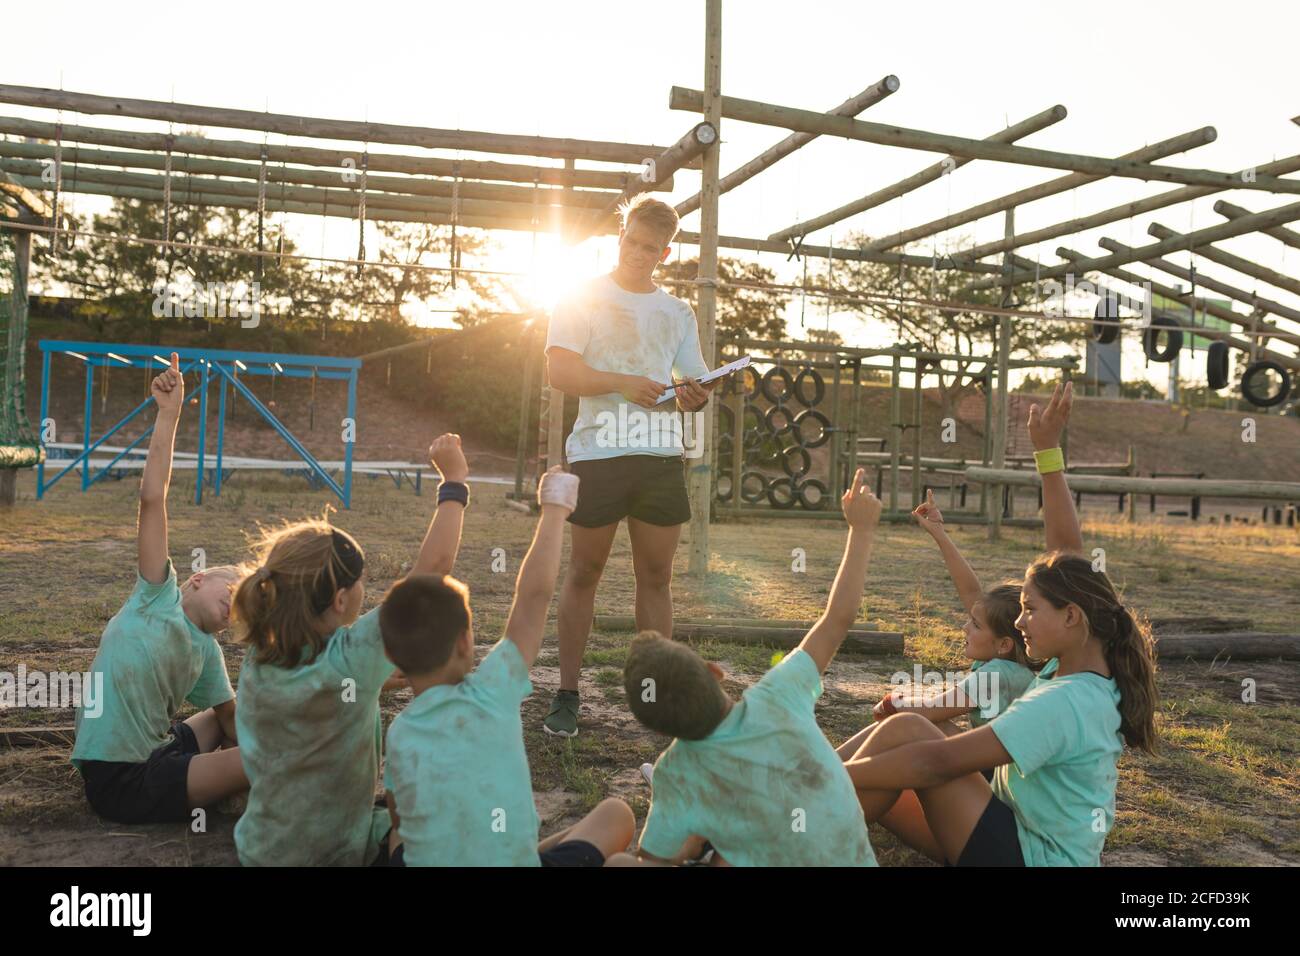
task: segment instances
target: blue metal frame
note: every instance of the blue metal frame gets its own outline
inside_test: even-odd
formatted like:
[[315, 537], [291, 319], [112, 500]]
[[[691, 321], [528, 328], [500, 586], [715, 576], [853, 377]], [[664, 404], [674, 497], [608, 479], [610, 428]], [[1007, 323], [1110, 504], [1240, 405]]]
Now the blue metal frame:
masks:
[[79, 353], [85, 356], [86, 372], [83, 451], [46, 483], [43, 460], [37, 467], [37, 498], [80, 464], [84, 492], [152, 433], [152, 424], [98, 473], [92, 473], [89, 456], [102, 444], [155, 401], [149, 397], [92, 443], [94, 368], [123, 365], [109, 353], [122, 357], [130, 367], [163, 368], [154, 356], [177, 351], [183, 373], [199, 369], [198, 450], [194, 501], [201, 504], [206, 463], [207, 402], [209, 386], [215, 381], [219, 386], [216, 445], [216, 465], [213, 480], [213, 494], [220, 496], [223, 476], [224, 433], [227, 405], [227, 385], [234, 386], [310, 468], [310, 474], [330, 488], [339, 497], [344, 508], [350, 508], [352, 481], [353, 442], [345, 442], [343, 485], [339, 485], [283, 423], [238, 379], [240, 374], [345, 380], [348, 384], [347, 415], [355, 424], [358, 376], [361, 360], [334, 356], [303, 355], [194, 348], [43, 340], [38, 344], [42, 352], [41, 435], [43, 448], [49, 409], [50, 365], [53, 354]]

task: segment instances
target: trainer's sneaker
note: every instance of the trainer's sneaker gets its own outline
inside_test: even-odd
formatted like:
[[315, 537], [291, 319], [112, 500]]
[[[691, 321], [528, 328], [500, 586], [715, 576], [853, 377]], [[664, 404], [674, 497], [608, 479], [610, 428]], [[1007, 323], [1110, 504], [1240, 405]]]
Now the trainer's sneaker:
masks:
[[548, 734], [569, 738], [576, 737], [578, 732], [579, 694], [575, 691], [559, 690], [554, 698], [550, 709], [544, 721], [543, 727]]
[[647, 762], [642, 764], [640, 767], [640, 772], [647, 785], [653, 786], [652, 780], [654, 768], [652, 764]]

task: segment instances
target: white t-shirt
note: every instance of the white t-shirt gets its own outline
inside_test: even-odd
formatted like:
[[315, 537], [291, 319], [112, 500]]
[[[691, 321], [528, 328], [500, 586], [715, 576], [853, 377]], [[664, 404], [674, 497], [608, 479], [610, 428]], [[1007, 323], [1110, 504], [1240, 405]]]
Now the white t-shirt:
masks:
[[[647, 377], [669, 385], [676, 378], [699, 377], [709, 372], [701, 352], [696, 318], [689, 304], [659, 288], [650, 293], [626, 292], [607, 274], [589, 282], [553, 310], [546, 348], [559, 347], [578, 353], [592, 369]], [[646, 409], [625, 400], [619, 393], [580, 397], [578, 415], [565, 447], [568, 462], [603, 459], [639, 454], [682, 456], [682, 418], [671, 401], [656, 409]]]

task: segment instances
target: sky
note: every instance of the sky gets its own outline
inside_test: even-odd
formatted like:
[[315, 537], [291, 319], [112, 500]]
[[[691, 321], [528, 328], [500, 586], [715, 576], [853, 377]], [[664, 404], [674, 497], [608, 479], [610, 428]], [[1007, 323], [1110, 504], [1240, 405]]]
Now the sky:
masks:
[[[703, 0], [649, 3], [495, 1], [402, 3], [373, 0], [360, 8], [257, 3], [171, 4], [123, 1], [108, 5], [55, 2], [11, 5], [5, 11], [9, 37], [49, 37], [51, 23], [64, 23], [56, 44], [7, 42], [0, 83], [344, 119], [669, 145], [698, 119], [668, 108], [669, 87], [703, 85]], [[1228, 8], [1207, 2], [969, 3], [880, 4], [831, 0], [725, 0], [721, 83], [726, 94], [820, 112], [893, 73], [901, 89], [860, 116], [866, 120], [980, 138], [1058, 103], [1070, 110], [1067, 119], [1020, 141], [1023, 145], [1111, 157], [1209, 124], [1219, 131], [1215, 142], [1161, 162], [1230, 172], [1300, 153], [1300, 82], [1295, 71], [1295, 37], [1300, 34], [1300, 5], [1267, 1]], [[878, 189], [943, 158], [935, 154], [822, 137], [721, 199], [722, 232], [761, 237]], [[977, 160], [929, 185], [807, 238], [825, 244], [853, 229], [882, 235], [1060, 175], [1057, 171]], [[1222, 221], [1211, 208], [1220, 197], [1255, 210], [1286, 204], [1295, 197], [1239, 190], [1168, 208], [1071, 238], [1068, 245], [1092, 254], [1101, 235], [1142, 246], [1150, 221], [1184, 232]], [[546, 291], [613, 264], [612, 240], [592, 240], [562, 262], [554, 244], [513, 236], [485, 268], [550, 269]], [[1167, 190], [1171, 186], [1112, 178], [1024, 206], [1015, 213], [1022, 232]], [[724, 174], [784, 137], [788, 131], [723, 120], [721, 151]], [[1267, 236], [1245, 236], [1223, 242], [1221, 247], [1290, 275], [1300, 275], [1300, 253]], [[289, 227], [306, 250], [345, 256], [355, 251], [355, 225], [333, 222], [323, 238], [319, 218]], [[1199, 258], [1198, 270], [1300, 309], [1300, 298]], [[888, 331], [847, 315], [833, 315], [832, 326], [852, 344], [877, 344]], [[998, 214], [935, 239], [936, 244], [1000, 238], [1004, 222]], [[157, 131], [160, 123], [64, 114], [65, 122]], [[771, 254], [761, 258], [785, 281], [798, 281], [798, 266]], [[678, 173], [674, 201], [698, 190], [699, 172]], [[1054, 264], [1056, 241], [1017, 251]], [[1142, 371], [1140, 349], [1130, 340], [1125, 375]], [[52, 112], [5, 106], [6, 114], [52, 119]], [[249, 139], [251, 135], [216, 129], [212, 135]], [[1184, 266], [1193, 258], [1185, 251], [1168, 257]], [[682, 226], [698, 229], [698, 212]]]

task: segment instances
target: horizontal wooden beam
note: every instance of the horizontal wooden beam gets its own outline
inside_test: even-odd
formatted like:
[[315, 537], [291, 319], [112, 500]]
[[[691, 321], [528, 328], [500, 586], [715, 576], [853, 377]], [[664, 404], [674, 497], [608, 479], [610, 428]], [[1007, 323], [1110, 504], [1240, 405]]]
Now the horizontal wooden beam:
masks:
[[[816, 138], [817, 134], [796, 132], [789, 135], [779, 142], [720, 179], [718, 190], [720, 195], [732, 190]], [[899, 79], [891, 73], [872, 86], [828, 111], [828, 115], [855, 116], [897, 91], [901, 85]], [[679, 216], [683, 217], [700, 208], [701, 194], [698, 192], [675, 206]]]
[[[1222, 191], [1218, 188], [1186, 186], [1132, 202], [1121, 204], [1102, 211], [1010, 237], [985, 243], [957, 253], [952, 254], [956, 257], [975, 260], [1009, 250], [1060, 238]], [[1300, 154], [1254, 168], [1258, 172], [1265, 172], [1272, 175], [1282, 175], [1300, 170]], [[1241, 170], [1242, 175], [1250, 170]]]
[[[989, 274], [996, 274], [1002, 272], [999, 266], [984, 263], [970, 263], [939, 259], [937, 265], [932, 257], [891, 252], [868, 252], [858, 249], [817, 245], [799, 244], [798, 255], [805, 255], [813, 258], [883, 263], [893, 265], [903, 264], [919, 267]], [[788, 258], [794, 254], [792, 243], [773, 240], [719, 235], [718, 240], [719, 247], [757, 252], [780, 253]], [[694, 231], [681, 230], [675, 240], [690, 245], [698, 245], [699, 235]]]
[[[449, 197], [458, 192], [462, 199], [481, 199], [547, 206], [554, 204], [588, 208], [602, 208], [619, 194], [608, 191], [575, 190], [470, 182], [455, 183], [437, 179], [387, 176], [368, 172], [364, 180], [368, 194], [379, 193]], [[70, 176], [66, 167], [100, 166], [160, 170], [167, 169], [167, 157], [156, 153], [110, 150], [67, 145], [61, 147], [60, 162], [64, 169], [63, 176]], [[268, 188], [278, 188], [278, 184], [317, 186], [347, 192], [359, 192], [363, 183], [359, 171], [345, 179], [341, 170], [302, 169], [268, 163], [265, 172]], [[176, 154], [170, 159], [173, 178], [182, 175], [212, 175], [257, 181], [261, 175], [261, 163], [249, 163]], [[55, 159], [56, 146], [0, 139], [0, 157], [45, 160]]]
[[[1300, 193], [1300, 180], [1288, 180], [1266, 175], [1242, 176], [1232, 173], [1164, 166], [996, 143], [823, 114], [749, 100], [723, 96], [721, 113], [728, 119], [847, 138], [878, 144], [965, 156], [973, 158], [1101, 175], [1232, 189], [1254, 189], [1267, 192]], [[673, 86], [670, 96], [670, 109], [699, 112], [703, 95], [697, 90]]]
[[1048, 279], [1088, 270], [1103, 271], [1109, 267], [1166, 255], [1171, 252], [1183, 251], [1205, 244], [1257, 231], [1261, 229], [1300, 219], [1300, 201], [1247, 217], [1218, 224], [1175, 238], [1167, 239], [1133, 249], [1127, 253], [1118, 253], [1045, 268], [1036, 273], [1029, 270], [1018, 272], [1003, 280], [981, 279], [967, 285], [963, 292], [993, 287], [1003, 284], [1017, 284]]
[[[1300, 249], [1300, 233], [1283, 227], [1275, 227], [1270, 229], [1260, 230], [1265, 234], [1277, 239], [1285, 244], [1294, 248]], [[1235, 219], [1254, 214], [1250, 210], [1235, 205], [1224, 200], [1220, 200], [1214, 204], [1214, 211], [1225, 218]]]
[[[1068, 478], [1071, 491], [1089, 493], [1129, 493], [1147, 495], [1193, 496], [1300, 502], [1300, 482], [1284, 482], [1225, 479], [1144, 478], [1133, 476], [1092, 475], [1072, 475]], [[966, 479], [975, 483], [1011, 485], [1022, 487], [1041, 487], [1041, 476], [1035, 471], [987, 468], [980, 466], [971, 466], [965, 469]]]
[[[1192, 252], [1197, 255], [1296, 295], [1300, 295], [1300, 280], [1283, 274], [1231, 253], [1207, 244], [1193, 247]], [[1180, 237], [1184, 235], [1153, 221], [1148, 227], [1148, 233], [1159, 240]], [[1276, 311], [1270, 307], [1268, 311]]]
[[[354, 150], [222, 140], [183, 134], [147, 133], [43, 122], [22, 118], [0, 117], [0, 134], [43, 139], [52, 143], [57, 139], [67, 144], [85, 144], [145, 151], [226, 158], [259, 161], [264, 151], [269, 162], [313, 166], [339, 175], [346, 171], [355, 173], [360, 170], [364, 159], [370, 173], [391, 172], [422, 176], [459, 177], [464, 179], [623, 190], [640, 172], [581, 170], [474, 160], [458, 160]], [[674, 185], [671, 177], [656, 188], [670, 191]]]
[[[1270, 299], [1260, 296], [1199, 272], [1193, 274], [1192, 270], [1163, 258], [1141, 260], [1146, 264], [1204, 289], [1218, 292], [1261, 312], [1271, 313], [1300, 323], [1300, 311]], [[1126, 252], [1132, 248], [1116, 240], [1102, 236], [1097, 242], [1101, 247], [1113, 252]], [[1266, 322], [1259, 322], [1260, 328], [1278, 332], [1276, 325]]]
[[[1064, 192], [1106, 177], [1072, 172], [1067, 175], [978, 204], [969, 208], [875, 241], [869, 244], [869, 248], [885, 249], [904, 244], [975, 221], [984, 217], [1016, 208], [1027, 203]], [[1212, 127], [1204, 127], [1122, 155], [1120, 159], [1145, 162], [1167, 157], [1213, 142], [1218, 132]], [[964, 257], [975, 258], [972, 252]]]
[[[948, 156], [939, 162], [897, 182], [823, 214], [801, 222], [772, 234], [771, 239], [786, 239], [808, 234], [899, 197], [954, 171], [972, 161], [969, 157]], [[1064, 106], [1059, 104], [986, 137], [987, 142], [1011, 143], [1064, 119], [1069, 114]], [[890, 247], [871, 243], [868, 247], [882, 249]]]
[[492, 153], [579, 159], [639, 165], [646, 158], [659, 155], [664, 147], [588, 140], [432, 128], [394, 124], [363, 122], [105, 96], [26, 86], [0, 85], [0, 102], [86, 114], [122, 116], [199, 126], [242, 129], [283, 135]]

